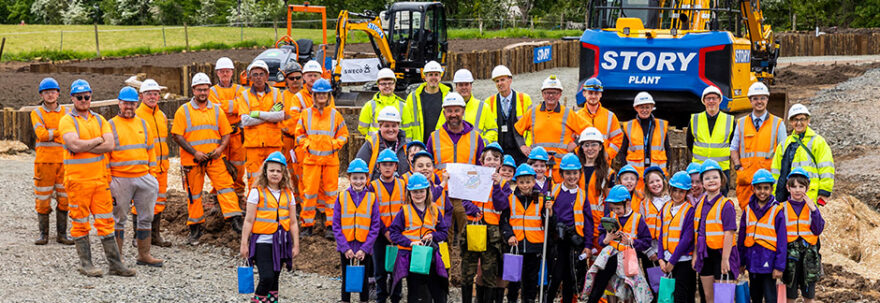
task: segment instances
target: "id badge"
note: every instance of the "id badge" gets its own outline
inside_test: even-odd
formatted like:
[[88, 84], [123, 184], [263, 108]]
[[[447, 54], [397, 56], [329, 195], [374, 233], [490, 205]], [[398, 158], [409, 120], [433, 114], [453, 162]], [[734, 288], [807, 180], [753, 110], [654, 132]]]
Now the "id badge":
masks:
[[505, 133], [509, 131], [508, 129], [508, 125], [502, 125], [501, 127], [501, 131]]

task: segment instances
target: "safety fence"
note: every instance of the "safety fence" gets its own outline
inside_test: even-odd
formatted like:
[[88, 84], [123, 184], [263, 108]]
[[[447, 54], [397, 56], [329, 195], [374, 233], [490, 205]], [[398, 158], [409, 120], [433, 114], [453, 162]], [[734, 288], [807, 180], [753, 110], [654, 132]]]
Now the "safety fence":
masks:
[[880, 54], [880, 32], [872, 31], [867, 31], [860, 33], [842, 33], [822, 34], [817, 36], [815, 32], [799, 33], [780, 33], [775, 36], [781, 45], [780, 53], [780, 57], [799, 56], [840, 56], [865, 55]]

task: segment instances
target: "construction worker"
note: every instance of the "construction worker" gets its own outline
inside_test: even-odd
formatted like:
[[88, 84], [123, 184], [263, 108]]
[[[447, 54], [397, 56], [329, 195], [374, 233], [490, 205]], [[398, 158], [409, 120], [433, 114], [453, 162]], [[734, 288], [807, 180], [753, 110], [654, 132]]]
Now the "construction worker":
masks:
[[385, 106], [379, 113], [377, 118], [379, 127], [377, 133], [369, 134], [355, 157], [363, 160], [368, 163], [370, 180], [375, 180], [379, 178], [380, 174], [378, 167], [377, 159], [378, 154], [388, 149], [400, 160], [395, 171], [397, 176], [401, 176], [410, 170], [407, 160], [406, 151], [407, 142], [405, 133], [400, 130], [401, 121], [401, 115], [397, 108], [393, 106]]
[[771, 167], [771, 171], [777, 182], [774, 186], [774, 192], [778, 201], [785, 201], [790, 197], [786, 187], [787, 177], [792, 170], [799, 167], [804, 169], [809, 175], [809, 185], [807, 196], [813, 203], [824, 205], [831, 195], [834, 184], [835, 171], [832, 151], [824, 138], [816, 133], [809, 125], [811, 116], [809, 111], [803, 104], [793, 104], [789, 110], [788, 119], [791, 124], [793, 131], [786, 139], [784, 143], [777, 145]]
[[282, 122], [282, 152], [287, 161], [287, 168], [291, 177], [292, 187], [291, 189], [295, 197], [302, 201], [302, 195], [299, 188], [301, 173], [301, 166], [292, 155], [292, 151], [295, 150], [295, 137], [294, 132], [299, 116], [299, 99], [295, 95], [302, 90], [303, 82], [302, 66], [295, 61], [289, 61], [281, 70], [285, 77], [286, 88], [282, 92], [282, 102], [287, 105], [286, 111], [289, 117]]
[[513, 157], [517, 164], [525, 163], [530, 152], [529, 142], [526, 139], [530, 137], [530, 132], [527, 132], [525, 136], [515, 130], [515, 125], [532, 106], [532, 102], [531, 97], [527, 94], [513, 90], [511, 87], [512, 81], [512, 74], [506, 66], [502, 65], [494, 66], [491, 76], [498, 93], [484, 100], [489, 106], [490, 110], [496, 113], [496, 123], [499, 129], [498, 136], [498, 141], [504, 150]]
[[479, 164], [478, 156], [482, 154], [482, 150], [484, 146], [484, 140], [478, 133], [472, 124], [462, 119], [466, 105], [462, 97], [458, 93], [452, 92], [443, 97], [443, 114], [446, 120], [442, 127], [432, 132], [428, 138], [426, 146], [427, 150], [433, 154], [436, 169], [444, 169], [447, 163], [456, 163]]
[[245, 149], [243, 146], [243, 132], [239, 110], [240, 105], [237, 99], [246, 87], [233, 83], [234, 71], [235, 68], [232, 60], [226, 57], [222, 57], [217, 60], [214, 70], [219, 82], [211, 87], [209, 98], [210, 101], [221, 108], [232, 128], [232, 132], [230, 135], [229, 143], [224, 152], [225, 159], [235, 168], [235, 174], [233, 178], [235, 192], [241, 202], [245, 194], [245, 185], [243, 177], [245, 172], [246, 156]]
[[191, 230], [187, 242], [191, 245], [198, 245], [202, 232], [202, 225], [205, 221], [204, 211], [201, 198], [205, 174], [210, 178], [213, 188], [217, 191], [219, 203], [224, 217], [232, 226], [233, 230], [240, 233], [242, 226], [242, 212], [233, 188], [233, 182], [223, 162], [224, 155], [232, 130], [225, 115], [221, 114], [222, 109], [207, 100], [212, 82], [205, 73], [198, 73], [192, 77], [191, 83], [193, 94], [191, 101], [180, 106], [175, 113], [171, 131], [174, 140], [180, 148], [180, 161], [182, 168], [184, 186], [188, 194], [188, 215], [187, 224]]
[[753, 174], [760, 169], [770, 170], [776, 145], [784, 143], [787, 136], [787, 131], [783, 119], [773, 115], [767, 111], [767, 104], [769, 100], [769, 89], [761, 82], [755, 82], [749, 87], [748, 96], [753, 109], [751, 114], [744, 117], [739, 118], [734, 131], [734, 137], [730, 144], [731, 161], [736, 172], [736, 193], [741, 209], [745, 209], [753, 192], [751, 182]]
[[118, 115], [109, 121], [114, 139], [114, 148], [109, 157], [111, 179], [110, 186], [113, 201], [116, 241], [119, 247], [119, 253], [123, 254], [125, 227], [126, 220], [132, 206], [139, 211], [134, 219], [135, 235], [138, 250], [137, 264], [158, 267], [163, 267], [163, 260], [154, 258], [150, 254], [152, 224], [156, 200], [158, 195], [159, 183], [155, 176], [158, 169], [155, 153], [156, 145], [154, 132], [149, 129], [146, 121], [135, 114], [139, 99], [138, 90], [127, 86], [120, 90], [118, 101], [119, 110]]
[[34, 162], [34, 184], [35, 206], [38, 217], [39, 238], [35, 241], [35, 245], [46, 245], [49, 240], [49, 216], [51, 212], [51, 200], [54, 192], [56, 203], [56, 227], [57, 233], [56, 242], [66, 245], [72, 245], [73, 241], [67, 236], [68, 198], [63, 182], [64, 171], [62, 163], [64, 150], [62, 144], [61, 132], [59, 132], [59, 119], [68, 114], [69, 110], [59, 105], [60, 86], [54, 78], [44, 78], [40, 83], [38, 91], [42, 101], [40, 106], [31, 112], [31, 122], [34, 129], [36, 156]]
[[[466, 106], [464, 116], [464, 120], [470, 123], [487, 144], [497, 141], [498, 133], [497, 119], [494, 111], [490, 110], [488, 103], [476, 98], [472, 94], [472, 84], [474, 80], [471, 72], [466, 69], [460, 69], [453, 75], [453, 82], [455, 86], [455, 91], [462, 96], [463, 100], [466, 100]], [[446, 122], [445, 116], [441, 116], [437, 124], [437, 130]]]
[[246, 151], [246, 161], [248, 185], [252, 187], [263, 162], [270, 153], [282, 150], [282, 122], [289, 117], [282, 99], [280, 90], [267, 84], [269, 71], [267, 64], [261, 60], [256, 60], [248, 68], [248, 78], [253, 84], [250, 88], [246, 89], [237, 97], [237, 101], [241, 115], [241, 125], [244, 129], [244, 140], [243, 145]]
[[[388, 68], [382, 68], [378, 73], [376, 83], [379, 90], [370, 101], [365, 104], [361, 109], [358, 124], [358, 131], [363, 135], [368, 136], [379, 132], [379, 121], [376, 113], [381, 113], [384, 108], [389, 107], [393, 107], [397, 109], [398, 113], [403, 113], [405, 106], [405, 100], [394, 94], [396, 83], [396, 77], [393, 71]], [[408, 125], [411, 119], [408, 119], [403, 125]], [[408, 114], [407, 118], [412, 118]]]
[[411, 112], [412, 122], [408, 125], [404, 124], [404, 129], [410, 141], [425, 141], [437, 127], [439, 123], [439, 119], [442, 114], [442, 104], [444, 99], [451, 89], [440, 82], [444, 72], [443, 68], [437, 61], [431, 61], [424, 65], [421, 75], [426, 81], [420, 85], [411, 93], [407, 96], [404, 112], [407, 117]]
[[[296, 126], [303, 110], [313, 106], [313, 97], [312, 90], [314, 83], [322, 77], [323, 69], [319, 63], [315, 60], [311, 60], [302, 66], [302, 89], [294, 94], [294, 98], [290, 99], [285, 98], [284, 100], [289, 106], [288, 113], [290, 117], [288, 129], [295, 133]], [[294, 156], [289, 160], [295, 165], [291, 165], [293, 172], [294, 187], [300, 201], [305, 201], [303, 194], [305, 187], [303, 181], [303, 167], [302, 160], [305, 156], [302, 149], [298, 148], [294, 148]], [[335, 101], [331, 95], [329, 106], [335, 108]], [[319, 212], [323, 213], [324, 209], [324, 204], [317, 206]]]
[[[139, 90], [141, 103], [135, 112], [137, 116], [146, 122], [148, 128], [154, 137], [154, 153], [157, 166], [155, 176], [158, 182], [158, 192], [153, 213], [153, 219], [151, 223], [151, 245], [156, 245], [162, 247], [171, 247], [171, 242], [162, 239], [160, 230], [161, 220], [161, 215], [166, 206], [167, 179], [170, 166], [169, 159], [169, 149], [167, 144], [168, 128], [168, 123], [166, 115], [157, 107], [160, 96], [161, 89], [166, 88], [161, 86], [153, 79], [147, 79], [142, 82]], [[132, 207], [133, 216], [137, 216], [136, 208]], [[138, 221], [134, 217], [133, 222]]]
[[603, 84], [598, 78], [590, 78], [583, 83], [581, 95], [585, 101], [581, 102], [581, 98], [577, 98], [577, 102], [585, 104], [578, 104], [585, 106], [580, 110], [576, 114], [601, 132], [604, 138], [604, 149], [609, 159], [614, 159], [618, 153], [624, 137], [620, 125], [620, 123], [616, 115], [601, 105], [600, 101], [603, 93]]
[[640, 92], [635, 96], [633, 106], [637, 114], [636, 118], [621, 124], [625, 135], [620, 149], [627, 152], [618, 154], [618, 161], [625, 162], [635, 168], [639, 177], [636, 187], [640, 192], [643, 188], [644, 184], [642, 177], [645, 168], [655, 165], [659, 167], [668, 175], [666, 166], [667, 160], [671, 158], [671, 150], [668, 137], [668, 121], [654, 117], [652, 113], [655, 107], [655, 102], [650, 94], [646, 92]]
[[[687, 135], [687, 144], [693, 155], [692, 162], [701, 164], [708, 159], [715, 160], [721, 166], [726, 177], [730, 179], [730, 144], [733, 139], [733, 131], [735, 127], [735, 120], [733, 116], [720, 111], [720, 104], [723, 99], [721, 91], [715, 86], [710, 85], [703, 90], [702, 101], [706, 109], [703, 113], [691, 114]], [[722, 194], [726, 196], [728, 191], [728, 185], [723, 183]]]
[[332, 89], [330, 82], [324, 79], [318, 79], [313, 86], [314, 102], [313, 106], [303, 110], [296, 127], [297, 147], [304, 156], [303, 160], [304, 188], [304, 200], [302, 209], [303, 227], [303, 234], [307, 236], [311, 235], [315, 220], [317, 205], [324, 205], [325, 223], [325, 238], [333, 239], [332, 225], [333, 209], [329, 204], [334, 202], [337, 197], [338, 176], [339, 164], [338, 151], [346, 144], [349, 134], [343, 117], [335, 108], [330, 106], [330, 96]]
[[60, 119], [59, 128], [65, 148], [63, 159], [64, 167], [64, 187], [67, 191], [69, 198], [70, 217], [72, 221], [70, 235], [74, 238], [80, 263], [79, 272], [85, 276], [96, 277], [102, 276], [103, 272], [92, 265], [89, 235], [90, 230], [89, 217], [93, 215], [97, 234], [100, 239], [109, 265], [109, 275], [134, 276], [136, 272], [126, 268], [122, 262], [118, 244], [115, 239], [113, 213], [113, 200], [109, 186], [110, 175], [106, 153], [112, 152], [114, 145], [114, 139], [109, 123], [101, 116], [90, 110], [92, 91], [88, 82], [78, 79], [71, 83], [70, 94], [75, 109]]

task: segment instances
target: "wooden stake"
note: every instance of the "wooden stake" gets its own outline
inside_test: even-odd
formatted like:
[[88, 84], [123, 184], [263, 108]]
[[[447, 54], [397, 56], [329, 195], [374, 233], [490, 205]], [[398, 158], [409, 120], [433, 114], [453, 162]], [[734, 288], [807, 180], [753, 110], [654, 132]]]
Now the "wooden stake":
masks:
[[188, 26], [186, 22], [184, 22], [185, 35], [186, 51], [189, 52], [190, 50], [189, 42], [188, 37]]
[[94, 28], [96, 47], [96, 51], [97, 57], [101, 57], [99, 45], [98, 28], [98, 27], [97, 23], [94, 23]]

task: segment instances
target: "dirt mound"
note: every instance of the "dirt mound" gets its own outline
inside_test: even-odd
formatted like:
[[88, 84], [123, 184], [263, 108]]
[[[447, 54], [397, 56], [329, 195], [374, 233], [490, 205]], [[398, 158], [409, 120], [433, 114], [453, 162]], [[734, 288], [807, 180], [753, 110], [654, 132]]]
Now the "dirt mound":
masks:
[[59, 81], [61, 88], [61, 93], [58, 100], [62, 104], [70, 104], [69, 89], [70, 83], [77, 79], [84, 79], [89, 82], [93, 91], [93, 100], [102, 100], [115, 99], [119, 91], [124, 85], [123, 81], [132, 75], [111, 75], [95, 74], [73, 73], [58, 73], [48, 74], [21, 72], [0, 72], [0, 83], [3, 83], [3, 92], [0, 96], [0, 108], [7, 107], [11, 107], [17, 109], [23, 106], [32, 105], [37, 105], [40, 100], [37, 90], [41, 80], [46, 77], [52, 77]]
[[797, 86], [814, 85], [827, 85], [840, 83], [854, 77], [860, 76], [868, 70], [880, 67], [880, 63], [855, 65], [847, 64], [815, 65], [791, 65], [779, 68], [776, 77], [777, 85], [797, 87]]
[[823, 302], [875, 302], [880, 301], [880, 281], [876, 281], [872, 282], [863, 278], [863, 277], [848, 270], [844, 267], [825, 263], [824, 265], [825, 274], [818, 283], [816, 291], [817, 299]]

